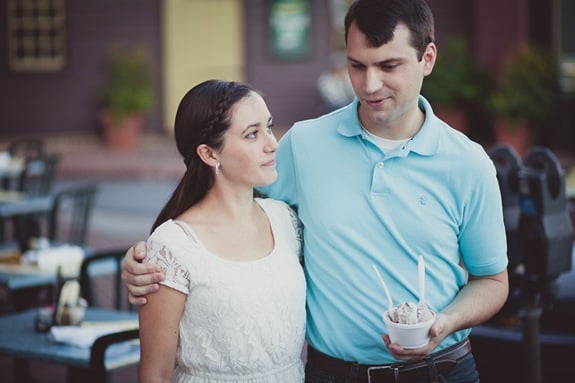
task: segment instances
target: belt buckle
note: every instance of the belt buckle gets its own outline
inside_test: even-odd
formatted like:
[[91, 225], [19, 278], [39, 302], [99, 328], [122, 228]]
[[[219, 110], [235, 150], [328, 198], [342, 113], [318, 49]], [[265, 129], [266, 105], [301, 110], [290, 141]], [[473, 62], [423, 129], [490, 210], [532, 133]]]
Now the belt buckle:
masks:
[[394, 376], [394, 382], [398, 382], [399, 372], [399, 368], [395, 366], [387, 365], [389, 366], [382, 365], [384, 366], [376, 366], [368, 367], [367, 372], [368, 383], [377, 383], [371, 381], [371, 371], [376, 370], [393, 370]]

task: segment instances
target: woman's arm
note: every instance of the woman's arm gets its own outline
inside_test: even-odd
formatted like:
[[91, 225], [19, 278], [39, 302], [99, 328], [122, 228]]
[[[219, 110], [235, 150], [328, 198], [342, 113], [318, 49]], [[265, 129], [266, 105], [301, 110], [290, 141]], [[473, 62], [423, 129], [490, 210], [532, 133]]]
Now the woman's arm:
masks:
[[155, 293], [159, 288], [159, 282], [164, 280], [165, 276], [158, 264], [148, 263], [143, 264], [142, 261], [146, 255], [146, 249], [145, 242], [141, 241], [135, 244], [127, 250], [122, 265], [122, 279], [129, 292], [129, 300], [131, 304], [138, 306], [142, 306], [146, 304], [148, 294]]
[[179, 335], [179, 325], [186, 299], [185, 294], [171, 288], [161, 285], [158, 292], [147, 296], [147, 304], [139, 308], [139, 316], [141, 351], [141, 355], [139, 371], [140, 383], [172, 382], [175, 363], [175, 358]]

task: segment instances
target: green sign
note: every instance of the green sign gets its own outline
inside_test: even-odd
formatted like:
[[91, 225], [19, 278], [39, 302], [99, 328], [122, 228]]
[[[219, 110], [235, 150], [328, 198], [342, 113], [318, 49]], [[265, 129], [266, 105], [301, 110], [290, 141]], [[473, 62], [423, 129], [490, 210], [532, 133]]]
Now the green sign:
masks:
[[269, 24], [269, 31], [270, 51], [274, 57], [284, 59], [302, 58], [311, 52], [311, 48], [310, 28], [311, 24], [310, 2], [307, 0], [273, 0], [270, 5]]

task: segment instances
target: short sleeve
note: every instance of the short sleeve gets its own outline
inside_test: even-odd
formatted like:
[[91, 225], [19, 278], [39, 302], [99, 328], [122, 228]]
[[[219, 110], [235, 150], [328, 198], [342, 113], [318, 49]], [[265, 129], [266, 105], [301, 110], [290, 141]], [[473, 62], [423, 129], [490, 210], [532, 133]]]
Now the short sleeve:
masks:
[[177, 255], [167, 246], [162, 242], [152, 239], [148, 239], [146, 246], [146, 255], [142, 263], [157, 263], [165, 274], [165, 280], [160, 283], [166, 286], [172, 288], [185, 294], [189, 294], [189, 272], [185, 266], [181, 262]]

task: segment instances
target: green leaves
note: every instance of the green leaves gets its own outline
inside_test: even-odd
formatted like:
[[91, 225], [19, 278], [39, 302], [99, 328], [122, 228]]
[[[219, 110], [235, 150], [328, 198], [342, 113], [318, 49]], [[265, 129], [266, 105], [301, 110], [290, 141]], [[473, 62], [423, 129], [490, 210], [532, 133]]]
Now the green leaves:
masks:
[[109, 61], [109, 72], [102, 93], [102, 102], [113, 118], [121, 118], [127, 114], [136, 113], [142, 113], [148, 111], [153, 105], [155, 98], [151, 74], [151, 67], [148, 56], [145, 50], [141, 49], [125, 50], [115, 49], [110, 52]]
[[537, 46], [523, 44], [512, 53], [503, 64], [502, 69], [495, 81], [495, 88], [491, 96], [489, 105], [495, 116], [511, 122], [527, 121], [531, 124], [537, 124], [549, 117], [557, 100], [557, 65], [552, 55]]
[[422, 90], [422, 94], [429, 100], [431, 104], [446, 107], [464, 107], [469, 105], [470, 103], [477, 102], [485, 92], [485, 73], [470, 52], [466, 39], [460, 36], [456, 36], [447, 40], [444, 47], [438, 47], [438, 54], [434, 68], [432, 72], [424, 81]]

